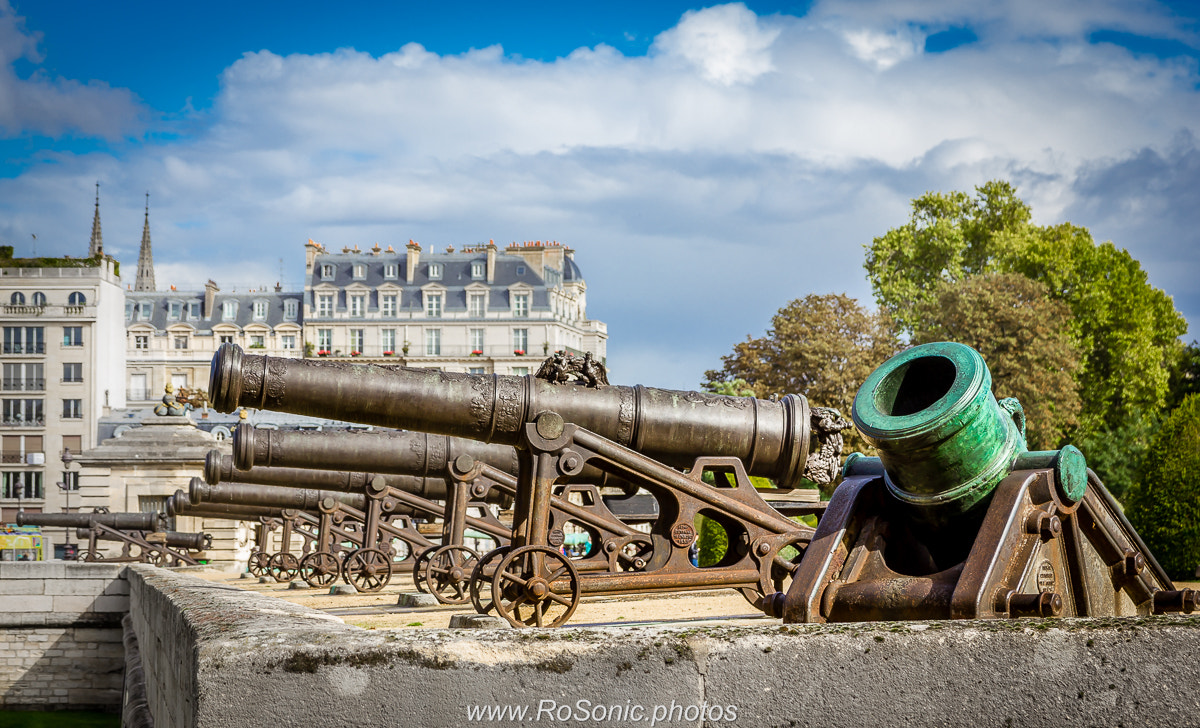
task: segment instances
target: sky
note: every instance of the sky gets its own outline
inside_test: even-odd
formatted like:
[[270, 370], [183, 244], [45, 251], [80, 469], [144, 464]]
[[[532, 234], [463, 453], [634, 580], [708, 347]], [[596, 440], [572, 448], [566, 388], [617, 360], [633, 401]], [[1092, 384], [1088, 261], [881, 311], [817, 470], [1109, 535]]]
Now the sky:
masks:
[[22, 255], [86, 255], [98, 181], [104, 241], [132, 284], [148, 192], [157, 284], [197, 290], [210, 277], [224, 290], [303, 285], [303, 245], [310, 237], [332, 249], [417, 242], [434, 247], [553, 239], [573, 248], [588, 285], [588, 315], [608, 324], [611, 380], [693, 390], [745, 336], [762, 336], [776, 310], [809, 293], [846, 293], [874, 306], [863, 266], [865, 244], [908, 220], [910, 200], [928, 191], [969, 190], [993, 178], [1012, 181], [1040, 224], [1071, 221], [1128, 250], [1189, 320], [1195, 339], [1200, 313], [1200, 8], [1193, 2], [1085, 0], [827, 0], [700, 5], [682, 2], [522, 3], [309, 2], [97, 3], [78, 0], [0, 0], [0, 241]]

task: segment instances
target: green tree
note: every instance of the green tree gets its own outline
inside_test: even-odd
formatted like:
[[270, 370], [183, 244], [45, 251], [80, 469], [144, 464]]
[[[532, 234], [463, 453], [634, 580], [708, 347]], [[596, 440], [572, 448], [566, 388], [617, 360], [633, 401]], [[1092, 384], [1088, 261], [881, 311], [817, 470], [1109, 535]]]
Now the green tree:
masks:
[[[1073, 315], [1066, 327], [1082, 356], [1075, 376], [1082, 403], [1076, 431], [1070, 434], [1119, 498], [1156, 425], [1157, 413], [1166, 409], [1171, 370], [1180, 357], [1178, 337], [1186, 331], [1186, 323], [1166, 294], [1150, 285], [1137, 260], [1110, 242], [1097, 245], [1087, 229], [1068, 223], [1042, 227], [1032, 224], [1030, 210], [1009, 183], [994, 181], [977, 188], [974, 197], [963, 192], [929, 193], [913, 201], [910, 221], [876, 239], [868, 247], [865, 266], [879, 304], [894, 315], [904, 333], [913, 334], [920, 323], [917, 312], [926, 308], [941, 282], [954, 282], [983, 273], [1018, 273], [1047, 285], [1050, 297], [1066, 304]], [[1106, 472], [1100, 464], [1113, 464]]]
[[1155, 436], [1147, 452], [1137, 483], [1131, 490], [1129, 497], [1128, 517], [1153, 554], [1172, 579], [1193, 579], [1200, 562], [1200, 394], [1191, 394], [1169, 415]]
[[[834, 407], [848, 418], [855, 393], [870, 372], [900, 348], [889, 316], [870, 312], [846, 294], [810, 295], [793, 301], [777, 312], [765, 336], [747, 339], [735, 345], [733, 353], [722, 358], [723, 368], [706, 372], [704, 386], [711, 391], [743, 379], [758, 397], [787, 393], [804, 394], [814, 406]], [[845, 432], [848, 450], [863, 447], [853, 430]]]
[[916, 327], [912, 341], [917, 344], [939, 341], [956, 341], [973, 347], [982, 355], [992, 375], [994, 391], [1000, 396], [1017, 397], [1024, 406], [1028, 430], [1027, 438], [1032, 449], [1052, 449], [1062, 440], [1067, 430], [1075, 425], [1081, 406], [1078, 390], [1073, 374], [1078, 367], [1079, 352], [1067, 329], [1071, 316], [1066, 304], [1051, 299], [1045, 285], [1018, 274], [991, 273], [937, 283], [929, 299], [915, 307]]
[[1172, 408], [1176, 407], [1190, 394], [1200, 393], [1200, 343], [1194, 340], [1191, 344], [1181, 347], [1179, 351], [1169, 379], [1168, 407]]

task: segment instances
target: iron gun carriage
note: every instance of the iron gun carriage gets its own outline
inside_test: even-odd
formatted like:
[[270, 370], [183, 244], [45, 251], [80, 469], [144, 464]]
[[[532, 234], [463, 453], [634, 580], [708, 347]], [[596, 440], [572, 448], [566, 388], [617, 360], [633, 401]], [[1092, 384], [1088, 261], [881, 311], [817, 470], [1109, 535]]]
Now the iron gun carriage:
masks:
[[[203, 552], [211, 547], [211, 536], [204, 533], [180, 533], [167, 531], [167, 516], [161, 512], [137, 513], [99, 511], [91, 513], [17, 513], [17, 525], [70, 528], [76, 528], [76, 538], [88, 539], [88, 546], [78, 553], [77, 560], [93, 562], [141, 562], [164, 566], [183, 565], [195, 565], [199, 563], [192, 552]], [[121, 549], [119, 555], [104, 554], [99, 545], [101, 541], [119, 543]]]

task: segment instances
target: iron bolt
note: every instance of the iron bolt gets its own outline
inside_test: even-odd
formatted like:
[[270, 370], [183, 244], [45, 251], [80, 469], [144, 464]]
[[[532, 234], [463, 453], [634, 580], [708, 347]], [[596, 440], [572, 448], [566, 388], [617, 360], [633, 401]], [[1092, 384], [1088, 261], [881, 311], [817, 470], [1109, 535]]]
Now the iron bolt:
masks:
[[1044, 540], [1049, 540], [1061, 534], [1062, 530], [1061, 520], [1057, 516], [1048, 514], [1044, 511], [1038, 510], [1031, 514], [1026, 520], [1026, 529], [1027, 533], [1039, 535]]
[[454, 467], [458, 474], [465, 474], [473, 468], [475, 464], [474, 458], [468, 454], [461, 454], [454, 459]]
[[476, 497], [481, 497], [486, 494], [487, 487], [481, 483], [477, 483], [472, 486], [471, 493]]
[[562, 417], [554, 412], [543, 412], [536, 417], [536, 430], [538, 435], [547, 440], [554, 440], [562, 435], [564, 428], [564, 421]]
[[757, 547], [757, 551], [760, 556], [764, 556], [769, 553], [770, 549], [770, 545], [764, 542], [765, 543], [760, 543]]
[[1144, 556], [1141, 554], [1132, 550], [1127, 550], [1124, 555], [1123, 568], [1123, 572], [1126, 576], [1131, 577], [1137, 576], [1145, 569], [1146, 563]]

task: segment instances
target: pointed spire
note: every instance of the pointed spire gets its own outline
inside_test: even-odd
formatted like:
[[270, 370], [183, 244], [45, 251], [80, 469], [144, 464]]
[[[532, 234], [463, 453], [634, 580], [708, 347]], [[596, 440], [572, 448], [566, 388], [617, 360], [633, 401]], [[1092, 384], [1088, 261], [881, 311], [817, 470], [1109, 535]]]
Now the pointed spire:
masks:
[[136, 279], [134, 287], [135, 291], [156, 291], [151, 246], [151, 241], [148, 212], [148, 205], [149, 193], [146, 192], [146, 206], [144, 227], [139, 257]]
[[96, 187], [96, 196], [94, 217], [88, 257], [93, 258], [103, 255], [103, 247], [99, 206], [99, 192], [100, 184], [97, 180]]

